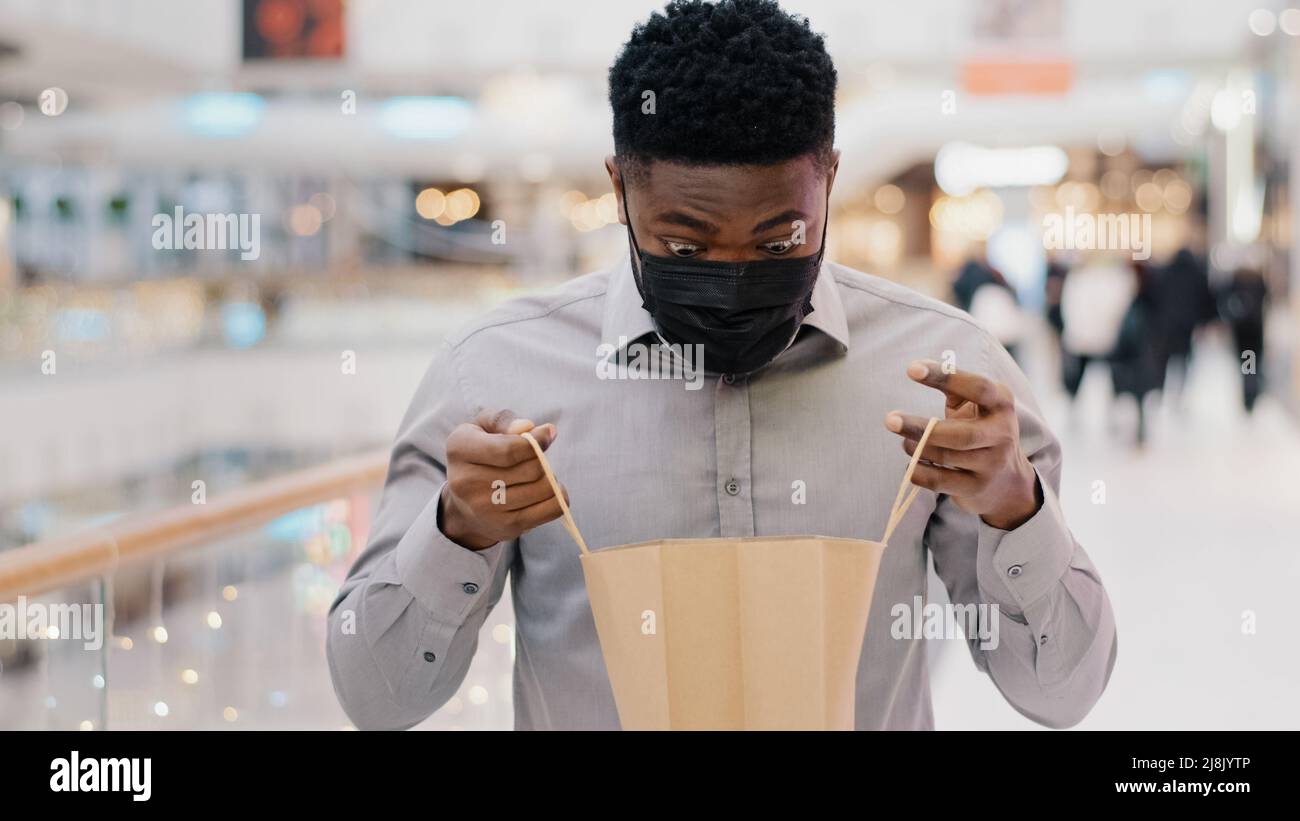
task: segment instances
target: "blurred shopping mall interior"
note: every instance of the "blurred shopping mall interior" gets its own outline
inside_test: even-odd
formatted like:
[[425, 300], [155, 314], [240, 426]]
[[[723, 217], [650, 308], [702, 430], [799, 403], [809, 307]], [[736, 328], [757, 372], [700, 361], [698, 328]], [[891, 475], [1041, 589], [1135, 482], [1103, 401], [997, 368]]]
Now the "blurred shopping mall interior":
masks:
[[[334, 697], [324, 657], [325, 613], [366, 536], [395, 429], [442, 335], [503, 300], [624, 260], [629, 249], [602, 161], [612, 151], [605, 71], [634, 24], [662, 5], [650, 0], [241, 0], [0, 0], [0, 596], [101, 603], [109, 621], [103, 644], [0, 637], [0, 728], [341, 728], [349, 723]], [[927, 0], [923, 3], [787, 0], [822, 33], [840, 74], [836, 144], [843, 154], [831, 204], [827, 257], [959, 305], [1013, 349], [1064, 444], [1063, 507], [1106, 582], [1119, 623], [1119, 662], [1108, 690], [1082, 728], [1300, 728], [1300, 661], [1289, 604], [1299, 572], [1300, 256], [1300, 0]], [[462, 690], [423, 729], [511, 727], [513, 621], [508, 594], [488, 619]], [[930, 642], [936, 724], [942, 728], [1032, 728], [975, 668], [961, 640]], [[186, 215], [215, 215], [227, 220], [186, 242]]]

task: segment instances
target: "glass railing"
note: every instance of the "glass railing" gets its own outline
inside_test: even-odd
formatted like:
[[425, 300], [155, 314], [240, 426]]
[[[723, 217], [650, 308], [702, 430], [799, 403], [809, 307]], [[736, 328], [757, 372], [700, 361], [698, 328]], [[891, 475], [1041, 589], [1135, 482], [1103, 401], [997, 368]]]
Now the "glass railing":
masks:
[[[96, 531], [0, 554], [0, 645], [0, 729], [338, 729], [350, 726], [333, 693], [325, 653], [328, 609], [349, 567], [365, 544], [383, 473], [383, 456], [375, 454], [253, 485], [203, 506], [117, 520]], [[478, 653], [458, 694], [420, 727], [431, 729], [508, 729], [512, 723], [511, 676], [514, 648], [514, 622], [507, 592], [482, 629]]]

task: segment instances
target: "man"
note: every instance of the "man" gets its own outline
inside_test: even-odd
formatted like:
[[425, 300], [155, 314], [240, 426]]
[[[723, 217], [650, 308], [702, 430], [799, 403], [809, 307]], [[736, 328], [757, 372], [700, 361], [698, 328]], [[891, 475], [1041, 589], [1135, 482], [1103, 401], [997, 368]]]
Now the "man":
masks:
[[[1032, 401], [1025, 379], [1005, 351], [956, 309], [822, 259], [829, 196], [839, 161], [833, 145], [836, 72], [819, 36], [768, 0], [681, 1], [636, 28], [609, 74], [616, 154], [605, 161], [628, 230], [630, 259], [612, 270], [580, 277], [551, 294], [512, 301], [448, 340], [423, 381], [400, 430], [370, 544], [353, 567], [331, 611], [328, 649], [334, 684], [346, 712], [360, 728], [407, 728], [448, 701], [463, 680], [482, 624], [510, 578], [516, 618], [515, 720], [518, 728], [619, 728], [575, 546], [557, 519], [562, 512], [522, 431], [542, 443], [592, 549], [658, 538], [800, 534], [879, 539], [904, 468], [928, 417], [941, 416], [912, 481], [926, 489], [897, 529], [883, 558], [857, 678], [856, 722], [859, 729], [933, 727], [924, 641], [891, 637], [891, 609], [924, 594], [930, 555], [954, 602], [996, 605], [1000, 640], [995, 650], [970, 642], [975, 660], [1020, 712], [1051, 727], [1072, 726], [1088, 712], [1106, 685], [1116, 652], [1113, 614], [1097, 573], [1064, 524], [1057, 496], [1061, 452]], [[685, 373], [684, 379], [600, 378], [634, 373], [649, 349], [659, 357], [657, 373]], [[682, 362], [702, 350], [702, 386]]]

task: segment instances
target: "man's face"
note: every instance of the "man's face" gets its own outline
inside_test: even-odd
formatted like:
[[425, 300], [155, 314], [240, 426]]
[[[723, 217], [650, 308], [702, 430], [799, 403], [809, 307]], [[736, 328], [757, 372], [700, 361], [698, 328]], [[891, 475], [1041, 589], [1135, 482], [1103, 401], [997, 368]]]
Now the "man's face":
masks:
[[[827, 198], [838, 164], [838, 151], [828, 171], [819, 171], [811, 155], [769, 166], [704, 166], [655, 161], [630, 181], [625, 195], [639, 249], [651, 255], [731, 262], [811, 256], [817, 253], [825, 221]], [[614, 157], [605, 161], [619, 199], [619, 219], [625, 226], [630, 218], [623, 205], [622, 181]]]

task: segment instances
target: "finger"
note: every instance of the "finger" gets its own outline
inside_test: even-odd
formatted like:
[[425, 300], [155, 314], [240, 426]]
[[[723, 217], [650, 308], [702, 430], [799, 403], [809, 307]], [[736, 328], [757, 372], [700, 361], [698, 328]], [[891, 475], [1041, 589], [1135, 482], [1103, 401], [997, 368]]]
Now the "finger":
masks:
[[534, 458], [530, 459], [511, 467], [505, 468], [491, 468], [493, 480], [500, 479], [509, 487], [520, 485], [529, 484], [544, 477], [544, 473], [540, 461], [536, 459], [534, 453]]
[[[530, 460], [536, 460], [536, 455], [531, 446], [522, 436], [490, 433], [476, 431], [468, 436], [458, 449], [457, 454], [462, 461], [481, 466], [500, 468], [510, 468]], [[449, 459], [451, 454], [449, 442]]]
[[[927, 451], [930, 446], [960, 450], [970, 450], [989, 447], [996, 443], [993, 431], [983, 419], [946, 419], [937, 422], [927, 442]], [[903, 413], [899, 411], [892, 411], [886, 416], [885, 423], [887, 429], [904, 437], [919, 441], [929, 421], [929, 418]]]
[[[547, 499], [512, 513], [515, 526], [522, 532], [527, 531], [558, 518], [563, 514], [558, 500], [553, 494]], [[568, 495], [566, 490], [565, 497], [567, 503]]]
[[531, 420], [525, 419], [514, 419], [507, 427], [504, 433], [512, 435], [518, 435], [534, 429], [535, 425]]
[[[985, 466], [991, 453], [991, 449], [960, 450], [938, 447], [928, 441], [922, 457], [923, 461], [945, 466], [977, 471]], [[915, 453], [918, 441], [904, 437], [902, 441], [903, 450], [910, 456]]]
[[946, 394], [948, 407], [956, 408], [966, 401], [973, 402], [984, 410], [991, 412], [1005, 409], [1013, 403], [1010, 393], [1005, 387], [985, 377], [969, 372], [958, 370], [948, 373], [938, 363], [931, 360], [919, 360], [911, 363], [907, 371], [909, 377], [920, 383], [938, 389]]
[[536, 459], [535, 457], [513, 466], [501, 467], [464, 462], [456, 473], [460, 480], [460, 487], [473, 489], [469, 495], [488, 492], [497, 487], [511, 487], [529, 484], [542, 478], [544, 474], [540, 461]]
[[955, 407], [949, 406], [946, 418], [951, 419], [974, 419], [980, 417], [980, 408], [973, 402], [964, 401]]
[[555, 424], [547, 423], [537, 427], [530, 419], [516, 419], [507, 426], [505, 431], [506, 435], [519, 435], [529, 431], [544, 451], [548, 448], [558, 433]]
[[954, 496], [970, 496], [978, 492], [982, 486], [981, 480], [973, 474], [963, 470], [922, 464], [918, 463], [912, 475], [911, 483], [930, 490]]
[[[474, 424], [488, 433], [504, 434], [508, 432], [511, 425], [517, 421], [517, 415], [512, 411], [507, 409], [499, 410], [484, 408], [476, 416]], [[524, 430], [532, 428], [532, 423], [527, 420], [518, 420], [528, 422], [528, 426]], [[524, 431], [514, 431], [519, 434]]]
[[554, 497], [554, 491], [547, 479], [543, 478], [526, 484], [513, 485], [506, 487], [504, 509], [508, 511], [519, 511]]
[[558, 436], [558, 428], [552, 423], [546, 423], [532, 429], [531, 434], [543, 451], [547, 450]]
[[[529, 461], [536, 461], [536, 455], [531, 446], [521, 435], [487, 433], [471, 425], [458, 428], [448, 440], [448, 458], [470, 464], [495, 468], [511, 468]], [[553, 424], [547, 423], [530, 431], [544, 451], [552, 444], [559, 432]]]

